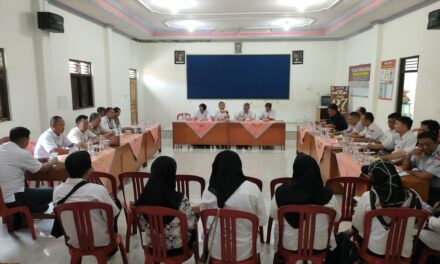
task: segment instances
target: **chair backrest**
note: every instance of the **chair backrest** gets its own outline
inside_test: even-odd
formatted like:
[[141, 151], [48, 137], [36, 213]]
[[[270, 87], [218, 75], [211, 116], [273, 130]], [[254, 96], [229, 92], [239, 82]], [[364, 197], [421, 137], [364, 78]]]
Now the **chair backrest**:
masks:
[[111, 186], [111, 195], [115, 198], [117, 198], [117, 193], [116, 180], [114, 176], [110, 174], [103, 172], [92, 171], [88, 176], [87, 180], [91, 183], [93, 183], [105, 186], [106, 187], [107, 186], [107, 182], [109, 182]]
[[271, 197], [272, 199], [275, 193], [276, 186], [282, 184], [287, 184], [292, 182], [292, 178], [290, 177], [280, 177], [282, 178], [277, 178], [272, 180], [270, 183], [270, 191]]
[[260, 179], [248, 176], [245, 176], [247, 181], [249, 181], [257, 185], [260, 190], [261, 192], [263, 188], [263, 184], [261, 180]]
[[126, 173], [120, 173], [119, 178], [122, 189], [124, 201], [127, 205], [126, 193], [125, 192], [124, 183], [126, 179], [130, 179], [132, 183], [133, 189], [133, 194], [134, 198], [133, 202], [137, 200], [142, 192], [144, 188], [146, 182], [150, 175], [149, 173], [143, 172], [124, 172]]
[[93, 229], [91, 215], [91, 210], [101, 209], [107, 220], [107, 228], [110, 240], [110, 243], [106, 247], [116, 248], [115, 234], [113, 228], [113, 210], [111, 205], [99, 202], [74, 202], [72, 203], [66, 203], [59, 205], [54, 208], [55, 215], [63, 230], [66, 244], [69, 248], [74, 248], [68, 244], [68, 234], [65, 233], [65, 228], [62, 221], [62, 214], [65, 212], [71, 212], [77, 235], [79, 248], [75, 248], [75, 249], [85, 253], [89, 253], [95, 250]]
[[278, 214], [279, 232], [278, 249], [285, 250], [283, 245], [284, 229], [284, 218], [286, 214], [294, 213], [298, 215], [298, 219], [299, 223], [297, 232], [298, 236], [297, 241], [298, 248], [296, 253], [300, 259], [306, 259], [314, 254], [314, 244], [316, 221], [317, 214], [328, 216], [328, 221], [327, 248], [328, 248], [336, 214], [336, 212], [332, 209], [327, 207], [315, 205], [288, 205], [280, 208], [279, 207]]
[[342, 202], [341, 211], [342, 215], [340, 221], [351, 221], [354, 213], [355, 202], [353, 198], [356, 194], [356, 190], [360, 187], [365, 189], [365, 191], [369, 190], [370, 186], [370, 180], [366, 178], [360, 177], [334, 177], [336, 178], [331, 178], [326, 181], [326, 187], [330, 189], [336, 186], [342, 186], [343, 188]]
[[176, 118], [178, 120], [184, 120], [191, 119], [191, 115], [188, 113], [179, 113]]
[[[252, 232], [252, 238], [248, 245], [252, 247], [252, 258], [251, 256], [252, 263], [257, 263], [258, 259], [257, 252], [257, 241], [258, 219], [256, 215], [246, 212], [228, 209], [220, 209], [217, 227], [218, 225], [220, 228], [220, 237], [222, 262], [229, 263], [237, 263], [237, 251], [236, 247], [237, 243], [237, 239], [236, 226], [237, 220], [246, 220], [250, 222], [252, 226], [250, 231]], [[209, 235], [208, 217], [214, 218], [217, 214], [217, 209], [210, 209], [201, 211], [201, 218], [205, 240], [205, 248], [208, 248]]]
[[364, 230], [364, 239], [360, 250], [360, 254], [368, 255], [368, 247], [371, 231], [372, 222], [373, 218], [380, 216], [386, 217], [390, 221], [389, 224], [388, 235], [385, 252], [384, 261], [388, 261], [394, 263], [401, 263], [398, 261], [410, 261], [402, 257], [402, 252], [405, 241], [405, 234], [409, 218], [416, 218], [416, 224], [417, 232], [413, 242], [413, 251], [420, 232], [428, 216], [426, 212], [420, 210], [408, 208], [384, 208], [382, 209], [372, 210], [365, 215]]
[[6, 143], [10, 141], [10, 140], [9, 136], [5, 136], [5, 137], [0, 138], [0, 145]]
[[147, 258], [151, 258], [152, 263], [163, 261], [167, 256], [167, 234], [165, 233], [166, 227], [164, 221], [164, 217], [171, 216], [179, 219], [183, 249], [183, 256], [191, 253], [188, 244], [183, 241], [188, 241], [188, 235], [187, 217], [185, 213], [173, 209], [154, 206], [135, 206], [132, 211], [136, 219], [143, 215], [145, 219], [148, 223], [151, 245], [145, 244], [144, 250]]
[[34, 153], [37, 142], [35, 141], [29, 141], [28, 146], [27, 145], [26, 149], [32, 156], [34, 156]]
[[182, 193], [189, 199], [190, 199], [190, 183], [193, 182], [199, 183], [200, 187], [200, 195], [201, 197], [205, 189], [205, 181], [202, 177], [191, 175], [176, 175], [176, 181], [177, 191], [181, 192]]

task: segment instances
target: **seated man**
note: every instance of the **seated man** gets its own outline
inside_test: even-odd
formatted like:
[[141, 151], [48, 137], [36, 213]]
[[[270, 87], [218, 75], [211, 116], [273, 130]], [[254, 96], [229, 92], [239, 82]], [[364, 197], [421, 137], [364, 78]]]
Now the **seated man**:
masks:
[[[0, 184], [3, 194], [3, 198], [8, 208], [9, 207], [24, 205], [30, 208], [31, 213], [43, 213], [47, 210], [52, 199], [53, 190], [44, 188], [34, 188], [30, 189], [25, 187], [25, 171], [38, 175], [45, 175], [57, 161], [56, 159], [50, 162], [43, 164], [33, 157], [26, 149], [30, 139], [30, 131], [23, 127], [16, 127], [10, 130], [10, 142], [0, 145]], [[16, 215], [14, 218], [14, 229], [19, 227], [21, 222], [20, 216]]]
[[63, 118], [59, 116], [53, 116], [50, 121], [50, 128], [45, 131], [39, 138], [36, 145], [35, 150], [34, 157], [38, 159], [49, 159], [52, 153], [56, 153], [59, 155], [69, 154], [69, 148], [73, 147], [73, 143], [65, 136], [63, 134], [65, 127], [65, 122]]
[[85, 146], [88, 141], [92, 141], [94, 145], [95, 144], [99, 142], [99, 137], [93, 133], [88, 130], [89, 124], [87, 116], [83, 115], [80, 115], [75, 119], [76, 127], [72, 128], [68, 134], [68, 138], [72, 143]]
[[348, 117], [348, 122], [349, 126], [345, 131], [349, 134], [359, 134], [364, 128], [360, 120], [360, 114], [359, 116], [358, 112], [351, 112]]
[[117, 128], [115, 123], [114, 120], [115, 113], [113, 108], [109, 107], [105, 109], [105, 116], [101, 118], [101, 123], [100, 125], [102, 130], [106, 132], [104, 133], [114, 133]]
[[338, 107], [336, 104], [330, 104], [328, 107], [328, 112], [329, 118], [325, 121], [323, 125], [324, 127], [336, 129], [338, 131], [342, 131], [348, 128], [347, 122], [346, 121], [343, 115], [339, 112]]
[[421, 122], [420, 128], [416, 129], [419, 133], [427, 131], [430, 131], [434, 133], [439, 139], [440, 137], [440, 132], [439, 134], [440, 127], [439, 123], [437, 121], [433, 120], [425, 120]]
[[250, 105], [249, 103], [245, 103], [243, 106], [243, 110], [239, 112], [235, 115], [235, 119], [238, 121], [255, 120], [255, 114], [251, 111], [250, 110]]
[[265, 111], [262, 112], [260, 116], [260, 120], [275, 120], [276, 118], [276, 114], [274, 110], [272, 110], [272, 104], [270, 103], [266, 103], [265, 106]]
[[433, 132], [427, 131], [428, 132], [423, 132], [418, 135], [418, 146], [414, 149], [406, 154], [403, 160], [402, 168], [412, 174], [421, 179], [430, 180], [430, 186], [428, 203], [433, 206], [435, 202], [440, 201], [440, 146], [437, 140], [437, 136]]
[[[119, 214], [120, 210], [113, 200], [104, 186], [91, 183], [81, 183], [86, 181], [85, 179], [92, 170], [90, 154], [85, 151], [79, 151], [69, 155], [65, 161], [65, 166], [69, 176], [67, 180], [56, 188], [53, 193], [53, 200], [55, 204], [62, 199], [78, 184], [84, 184], [68, 197], [65, 203], [78, 202], [84, 202], [89, 201], [106, 203], [112, 206], [113, 210], [113, 216], [116, 218]], [[94, 237], [94, 247], [105, 246], [109, 244], [109, 240], [106, 217], [98, 210], [91, 211], [92, 226]], [[75, 229], [75, 225], [71, 216], [67, 215], [62, 215], [61, 217], [66, 234], [69, 236], [67, 243], [73, 247], [78, 248], [78, 240]], [[115, 218], [115, 223], [117, 222]]]
[[192, 119], [194, 120], [192, 121], [205, 121], [212, 118], [207, 108], [206, 104], [203, 103], [199, 105], [199, 110], [196, 112], [194, 114]]
[[354, 138], [353, 141], [358, 142], [374, 142], [380, 140], [383, 134], [382, 130], [378, 125], [374, 123], [374, 115], [370, 112], [366, 112], [361, 118], [361, 123], [364, 128], [359, 134], [351, 134], [350, 136]]
[[115, 107], [113, 108], [114, 110], [114, 115], [113, 119], [117, 128], [122, 129], [121, 124], [119, 118], [119, 117], [121, 113], [121, 109], [119, 107]]
[[389, 115], [388, 116], [388, 124], [389, 130], [385, 132], [380, 140], [379, 140], [381, 144], [386, 146], [389, 148], [384, 148], [384, 151], [388, 152], [388, 153], [393, 151], [394, 149], [389, 147], [393, 146], [389, 142], [393, 141], [394, 137], [397, 135], [395, 131], [395, 124], [397, 119], [402, 116], [398, 113], [396, 112]]
[[229, 120], [230, 118], [229, 114], [227, 110], [225, 110], [225, 103], [222, 101], [218, 103], [219, 110], [216, 112], [214, 116], [216, 121], [222, 121]]
[[406, 154], [415, 148], [417, 143], [417, 138], [411, 130], [412, 125], [413, 121], [409, 117], [403, 116], [396, 119], [395, 127], [396, 135], [394, 136], [392, 141], [387, 141], [385, 145], [380, 144], [379, 146], [385, 149], [389, 149], [393, 148], [395, 150], [390, 154], [380, 157], [385, 160], [390, 160], [394, 162], [399, 162], [404, 158]]
[[363, 106], [359, 107], [358, 107], [356, 111], [359, 115], [361, 118], [362, 116], [363, 115], [367, 112], [365, 107], [361, 107]]
[[98, 107], [97, 109], [97, 113], [98, 113], [100, 117], [104, 117], [106, 115], [105, 112], [106, 108], [102, 107]]
[[92, 113], [89, 118], [89, 126], [88, 130], [92, 133], [98, 136], [103, 135], [108, 135], [112, 134], [111, 132], [107, 132], [102, 129], [100, 125], [101, 123], [101, 116], [97, 113]]

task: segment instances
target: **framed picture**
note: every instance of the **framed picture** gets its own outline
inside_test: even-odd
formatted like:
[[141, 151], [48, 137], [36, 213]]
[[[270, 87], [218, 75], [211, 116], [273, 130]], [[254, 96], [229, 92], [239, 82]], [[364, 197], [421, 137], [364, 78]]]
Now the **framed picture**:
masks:
[[242, 52], [242, 42], [236, 42], [234, 43], [235, 47], [235, 53], [237, 54], [241, 54]]
[[176, 51], [175, 50], [174, 55], [175, 64], [185, 64], [185, 59], [186, 59], [185, 55], [185, 51]]
[[303, 64], [304, 57], [303, 56], [303, 50], [299, 50], [297, 51], [292, 51], [292, 64]]

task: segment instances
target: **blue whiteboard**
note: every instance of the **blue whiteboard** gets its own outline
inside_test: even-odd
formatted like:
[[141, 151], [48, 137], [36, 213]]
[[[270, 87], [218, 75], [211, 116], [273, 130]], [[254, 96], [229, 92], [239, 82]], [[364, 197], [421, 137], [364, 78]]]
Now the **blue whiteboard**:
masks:
[[187, 99], [289, 99], [290, 63], [290, 55], [187, 55]]

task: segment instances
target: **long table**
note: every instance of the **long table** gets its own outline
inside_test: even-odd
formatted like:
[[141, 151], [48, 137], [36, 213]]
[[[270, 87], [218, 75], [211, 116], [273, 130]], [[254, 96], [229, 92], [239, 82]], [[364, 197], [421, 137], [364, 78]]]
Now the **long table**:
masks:
[[[262, 146], [280, 146], [283, 150], [285, 147], [285, 136], [286, 126], [284, 122], [260, 122], [256, 121], [252, 122], [238, 122], [234, 121], [224, 122], [194, 122], [178, 121], [173, 123], [173, 146], [175, 147], [179, 145], [222, 145], [235, 146], [239, 145]], [[261, 134], [256, 137], [247, 130], [245, 125], [266, 126]], [[209, 128], [205, 134], [196, 132], [194, 128], [197, 125], [209, 127]]]
[[[361, 172], [361, 165], [355, 161], [350, 157], [345, 157], [340, 147], [330, 145], [326, 145], [321, 159], [318, 159], [316, 143], [319, 140], [316, 140], [318, 136], [313, 132], [307, 131], [299, 131], [303, 128], [298, 127], [297, 134], [297, 141], [296, 143], [297, 151], [302, 152], [313, 157], [319, 164], [323, 180], [325, 181], [331, 178], [343, 176], [359, 176]], [[427, 201], [429, 190], [429, 181], [420, 179], [412, 175], [401, 177], [404, 186], [411, 188], [418, 192], [418, 193], [424, 201]], [[339, 157], [339, 163], [337, 162]]]
[[[121, 136], [121, 145], [109, 148], [92, 156], [92, 166], [95, 170], [108, 173], [114, 176], [118, 187], [120, 186], [118, 175], [123, 172], [136, 171], [143, 166], [147, 166], [147, 161], [157, 152], [161, 152], [161, 126], [159, 125], [148, 129], [144, 134], [129, 134]], [[67, 174], [64, 169], [62, 162], [60, 165], [56, 168], [51, 170], [47, 176], [39, 177], [28, 173], [26, 176], [26, 180], [50, 180], [61, 181], [67, 179]], [[103, 181], [103, 184], [109, 189], [111, 188], [110, 183]], [[136, 145], [133, 141], [137, 141]]]

